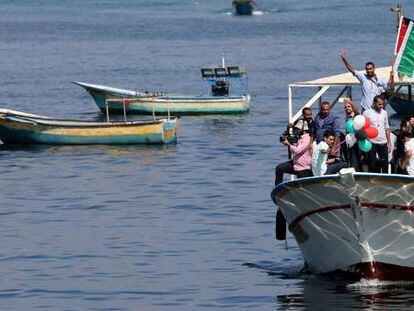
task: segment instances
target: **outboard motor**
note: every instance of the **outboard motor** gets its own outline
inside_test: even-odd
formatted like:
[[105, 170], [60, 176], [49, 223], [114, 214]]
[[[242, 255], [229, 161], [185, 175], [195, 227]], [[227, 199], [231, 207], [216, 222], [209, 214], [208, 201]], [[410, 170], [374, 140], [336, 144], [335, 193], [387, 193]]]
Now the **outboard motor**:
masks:
[[212, 95], [215, 96], [227, 96], [229, 92], [229, 86], [227, 81], [225, 80], [219, 80], [215, 82], [215, 83], [212, 87]]

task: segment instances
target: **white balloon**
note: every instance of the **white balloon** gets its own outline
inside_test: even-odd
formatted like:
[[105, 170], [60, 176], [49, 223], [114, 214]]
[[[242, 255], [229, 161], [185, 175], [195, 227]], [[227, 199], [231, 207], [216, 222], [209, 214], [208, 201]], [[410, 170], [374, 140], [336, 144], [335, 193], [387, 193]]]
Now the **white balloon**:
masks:
[[365, 117], [362, 115], [357, 115], [353, 120], [353, 125], [356, 131], [357, 130], [362, 129], [362, 128], [365, 124]]
[[350, 133], [345, 136], [346, 145], [347, 143], [348, 147], [352, 147], [356, 142], [357, 140], [354, 134], [355, 133]]

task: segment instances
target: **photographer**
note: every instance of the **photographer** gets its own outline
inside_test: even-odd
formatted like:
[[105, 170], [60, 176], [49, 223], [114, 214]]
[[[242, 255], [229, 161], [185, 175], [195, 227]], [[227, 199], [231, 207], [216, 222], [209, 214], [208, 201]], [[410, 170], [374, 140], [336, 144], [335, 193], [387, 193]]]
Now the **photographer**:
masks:
[[[300, 119], [295, 124], [292, 132], [298, 134], [289, 135], [288, 133], [284, 133], [283, 141], [281, 140], [284, 145], [288, 146], [289, 150], [293, 155], [292, 159], [276, 166], [275, 173], [275, 187], [282, 182], [284, 173], [295, 175], [299, 178], [312, 176], [311, 166], [312, 154], [310, 147], [312, 140], [312, 128], [307, 119], [312, 120], [312, 112], [310, 108], [305, 108]], [[297, 136], [297, 143], [295, 143], [296, 138]]]

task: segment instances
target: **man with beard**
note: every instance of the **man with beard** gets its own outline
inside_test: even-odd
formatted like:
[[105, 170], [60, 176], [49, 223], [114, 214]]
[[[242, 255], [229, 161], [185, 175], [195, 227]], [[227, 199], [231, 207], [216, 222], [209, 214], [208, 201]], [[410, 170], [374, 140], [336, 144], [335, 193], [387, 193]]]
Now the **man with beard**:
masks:
[[370, 139], [372, 144], [372, 148], [367, 154], [367, 160], [368, 168], [369, 172], [388, 173], [388, 154], [391, 150], [390, 126], [389, 125], [387, 112], [384, 109], [384, 99], [380, 96], [375, 96], [373, 102], [372, 108], [365, 111], [363, 114], [364, 117], [369, 119], [371, 124], [378, 129], [378, 135], [374, 138]]
[[388, 83], [383, 77], [378, 77], [375, 73], [375, 67], [374, 63], [368, 61], [365, 65], [365, 73], [359, 72], [350, 64], [346, 57], [346, 52], [340, 52], [340, 57], [344, 63], [346, 68], [360, 81], [361, 85], [362, 95], [361, 104], [362, 112], [371, 108], [372, 103], [375, 96], [383, 94], [388, 87], [392, 92], [394, 89], [394, 75], [392, 69], [390, 73], [390, 77]]

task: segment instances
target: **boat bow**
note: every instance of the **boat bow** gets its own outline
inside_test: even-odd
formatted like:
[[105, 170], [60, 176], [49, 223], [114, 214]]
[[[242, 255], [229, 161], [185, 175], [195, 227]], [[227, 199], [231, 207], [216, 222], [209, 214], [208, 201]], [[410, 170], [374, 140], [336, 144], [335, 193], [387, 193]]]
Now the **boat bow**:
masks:
[[272, 198], [281, 210], [287, 221], [290, 230], [295, 237], [301, 250], [307, 265], [313, 273], [319, 274], [340, 271], [355, 273], [367, 278], [388, 279], [414, 279], [414, 250], [412, 246], [414, 239], [414, 178], [406, 175], [393, 175], [354, 173], [348, 173], [339, 175], [305, 178], [279, 185], [272, 193]]

